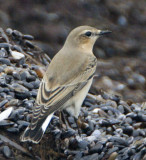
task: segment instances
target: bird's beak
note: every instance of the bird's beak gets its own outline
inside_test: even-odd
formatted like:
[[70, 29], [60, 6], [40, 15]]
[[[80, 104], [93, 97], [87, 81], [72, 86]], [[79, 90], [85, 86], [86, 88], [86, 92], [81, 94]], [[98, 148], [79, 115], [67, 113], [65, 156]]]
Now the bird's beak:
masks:
[[102, 30], [100, 31], [99, 31], [97, 35], [101, 36], [104, 35], [111, 33], [112, 33], [112, 31], [106, 30]]

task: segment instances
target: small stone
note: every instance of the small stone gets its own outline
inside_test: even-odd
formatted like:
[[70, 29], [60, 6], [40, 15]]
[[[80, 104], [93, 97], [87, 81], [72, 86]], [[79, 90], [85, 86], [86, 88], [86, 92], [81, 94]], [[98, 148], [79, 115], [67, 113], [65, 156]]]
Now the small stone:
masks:
[[29, 89], [30, 90], [31, 90], [35, 87], [30, 83], [26, 82], [23, 82], [23, 86]]
[[9, 101], [6, 99], [0, 102], [0, 108], [1, 108]]
[[9, 59], [1, 58], [0, 59], [0, 64], [5, 64], [9, 66], [10, 64], [11, 66], [10, 60]]
[[34, 40], [34, 37], [31, 35], [23, 35], [23, 39], [30, 40]]
[[25, 57], [24, 54], [23, 54], [20, 52], [15, 51], [11, 51], [11, 54], [14, 59], [19, 60]]
[[61, 137], [63, 139], [70, 137], [74, 135], [75, 135], [76, 131], [70, 128], [68, 131], [62, 132]]
[[80, 160], [98, 160], [99, 158], [99, 154], [98, 153], [94, 153], [94, 154], [82, 157]]
[[28, 47], [33, 49], [35, 47], [32, 42], [28, 41], [30, 40], [25, 40], [25, 45]]
[[7, 120], [2, 120], [1, 122], [0, 120], [0, 126], [2, 127], [15, 125], [13, 124], [15, 123]]
[[97, 153], [101, 153], [103, 148], [103, 145], [101, 143], [97, 143], [94, 147], [91, 148], [89, 152], [90, 154]]
[[115, 160], [118, 155], [118, 153], [117, 152], [113, 152], [109, 157], [108, 160]]
[[96, 129], [97, 130], [93, 130], [95, 131], [90, 135], [92, 136], [96, 136], [94, 137], [99, 138], [101, 136], [101, 132], [100, 131]]
[[8, 128], [7, 131], [13, 133], [18, 133], [19, 131], [19, 129], [14, 127], [10, 127], [12, 128]]
[[2, 152], [3, 150], [3, 154], [6, 158], [10, 158], [11, 156], [11, 151], [9, 147], [8, 146], [4, 146]]

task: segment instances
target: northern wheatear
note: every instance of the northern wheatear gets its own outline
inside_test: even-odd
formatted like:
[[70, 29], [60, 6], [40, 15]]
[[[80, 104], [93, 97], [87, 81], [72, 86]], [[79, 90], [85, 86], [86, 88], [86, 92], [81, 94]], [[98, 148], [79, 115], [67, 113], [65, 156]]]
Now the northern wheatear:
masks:
[[49, 124], [54, 113], [58, 110], [66, 109], [67, 112], [76, 118], [78, 118], [80, 112], [80, 108], [87, 94], [92, 83], [93, 78], [96, 68], [97, 60], [92, 51], [93, 50], [93, 46], [98, 37], [105, 34], [110, 33], [110, 31], [102, 31], [92, 27], [88, 26], [80, 26], [71, 31], [67, 38], [63, 47], [55, 56], [52, 60], [43, 78], [39, 88], [37, 97], [36, 101], [36, 105], [33, 110], [33, 115], [31, 123], [26, 129], [21, 137], [21, 141], [31, 141], [34, 143], [39, 143], [48, 125]]

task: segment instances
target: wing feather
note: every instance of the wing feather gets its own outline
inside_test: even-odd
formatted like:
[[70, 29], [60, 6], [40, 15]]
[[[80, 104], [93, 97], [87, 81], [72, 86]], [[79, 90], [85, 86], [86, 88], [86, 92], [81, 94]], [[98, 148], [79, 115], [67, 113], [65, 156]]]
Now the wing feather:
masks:
[[39, 120], [40, 119], [46, 115], [48, 115], [52, 113], [57, 110], [61, 109], [62, 105], [64, 104], [73, 96], [85, 86], [89, 80], [90, 79], [92, 78], [94, 73], [96, 69], [96, 65], [97, 61], [95, 57], [92, 56], [90, 60], [91, 61], [88, 66], [87, 65], [85, 70], [84, 68], [84, 72], [77, 76], [72, 78], [72, 80], [69, 80], [66, 84], [54, 87], [54, 90], [48, 89], [49, 80], [48, 77], [44, 77], [40, 85], [37, 98], [37, 104], [33, 111], [33, 118], [31, 124], [31, 128], [34, 128], [37, 123]]

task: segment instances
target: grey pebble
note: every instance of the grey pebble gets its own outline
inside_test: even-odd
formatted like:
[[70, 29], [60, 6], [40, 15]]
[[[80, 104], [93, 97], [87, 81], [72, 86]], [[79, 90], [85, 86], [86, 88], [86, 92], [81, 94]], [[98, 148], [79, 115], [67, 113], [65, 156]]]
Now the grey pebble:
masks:
[[93, 147], [89, 150], [90, 155], [91, 154], [96, 153], [101, 153], [103, 148], [103, 146], [100, 142], [98, 143]]
[[94, 154], [82, 157], [80, 160], [99, 160], [99, 154], [98, 153], [94, 153]]
[[6, 158], [10, 158], [11, 156], [11, 151], [9, 147], [8, 146], [4, 146], [3, 149], [3, 153]]
[[[4, 106], [8, 101], [6, 98], [5, 100], [1, 101], [0, 104], [0, 108]], [[3, 92], [4, 92], [4, 91], [3, 90]]]
[[8, 128], [7, 131], [11, 133], [18, 133], [19, 131], [19, 129], [14, 127], [10, 127], [12, 128]]
[[0, 58], [0, 64], [5, 64], [9, 66], [11, 65], [10, 60], [5, 58]]

